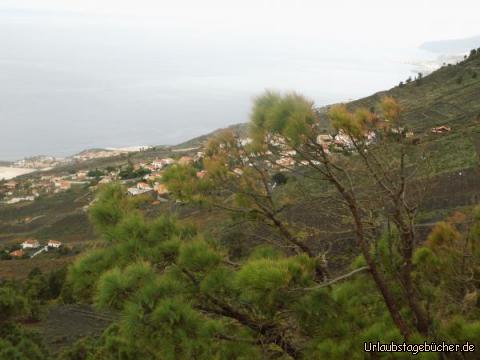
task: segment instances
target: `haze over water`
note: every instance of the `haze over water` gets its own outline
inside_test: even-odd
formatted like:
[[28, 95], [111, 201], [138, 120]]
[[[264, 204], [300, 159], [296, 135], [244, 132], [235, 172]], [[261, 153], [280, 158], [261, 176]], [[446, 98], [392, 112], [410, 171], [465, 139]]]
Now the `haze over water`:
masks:
[[[276, 8], [262, 6], [237, 9], [224, 8], [224, 17], [212, 17], [207, 7], [198, 10], [192, 2], [186, 7], [159, 6], [147, 0], [138, 1], [152, 7], [153, 15], [146, 12], [129, 14], [127, 2], [104, 0], [103, 4], [120, 4], [116, 12], [95, 12], [90, 8], [69, 8], [58, 1], [45, 1], [50, 7], [40, 8], [33, 6], [34, 1], [6, 1], [7, 5], [0, 6], [0, 160], [12, 160], [39, 154], [67, 156], [87, 148], [144, 145], [175, 144], [218, 128], [247, 120], [252, 98], [266, 89], [301, 92], [321, 105], [357, 98], [392, 87], [413, 74], [407, 62], [433, 59], [435, 55], [419, 51], [416, 47], [431, 34], [423, 29], [415, 41], [413, 35], [403, 42], [390, 41], [386, 36], [373, 36], [381, 28], [388, 29], [389, 22], [380, 18], [375, 27], [370, 25], [344, 30], [334, 27], [327, 16], [315, 16], [296, 2], [293, 10], [281, 4]], [[345, 19], [355, 19], [353, 13]]]

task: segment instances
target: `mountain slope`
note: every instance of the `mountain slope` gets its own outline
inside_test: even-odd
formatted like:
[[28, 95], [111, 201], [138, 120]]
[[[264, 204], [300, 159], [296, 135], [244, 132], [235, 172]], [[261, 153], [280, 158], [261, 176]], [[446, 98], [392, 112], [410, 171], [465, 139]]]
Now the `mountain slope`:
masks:
[[[189, 148], [199, 147], [206, 142], [211, 138], [218, 134], [225, 129], [219, 129], [207, 134], [199, 136], [177, 145], [173, 147], [174, 149]], [[244, 123], [236, 124], [229, 126], [226, 128], [234, 131], [243, 137], [248, 135], [248, 124]]]
[[361, 106], [372, 107], [384, 96], [392, 96], [398, 100], [404, 109], [404, 116], [406, 123], [416, 131], [425, 131], [432, 127], [447, 123], [455, 127], [473, 125], [480, 115], [480, 53], [456, 65], [445, 66], [420, 80], [415, 80], [403, 86], [398, 86], [387, 91], [379, 92], [373, 95], [350, 103], [349, 106], [354, 107]]
[[[404, 124], [413, 130], [416, 136], [429, 143], [429, 151], [431, 155], [432, 165], [435, 172], [440, 172], [464, 169], [478, 166], [480, 151], [480, 51], [459, 64], [446, 66], [419, 80], [415, 80], [402, 86], [398, 86], [386, 91], [379, 92], [371, 96], [352, 102], [346, 105], [352, 109], [359, 107], [374, 108], [383, 96], [392, 96], [399, 101], [403, 109], [403, 118]], [[441, 125], [447, 125], [451, 127], [451, 131], [445, 134], [432, 134], [431, 129]]]

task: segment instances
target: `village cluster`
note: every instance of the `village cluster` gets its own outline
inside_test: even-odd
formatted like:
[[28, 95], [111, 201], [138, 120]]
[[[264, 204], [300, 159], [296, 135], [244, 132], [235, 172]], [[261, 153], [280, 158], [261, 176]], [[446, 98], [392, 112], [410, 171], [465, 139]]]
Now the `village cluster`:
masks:
[[[27, 201], [33, 201], [42, 195], [59, 193], [67, 191], [75, 186], [85, 186], [92, 192], [104, 184], [116, 181], [127, 186], [127, 193], [131, 196], [146, 195], [151, 196], [157, 201], [168, 201], [168, 188], [159, 182], [163, 172], [168, 166], [174, 164], [187, 165], [199, 160], [204, 156], [201, 151], [192, 156], [183, 156], [177, 159], [169, 158], [158, 158], [152, 161], [123, 166], [116, 169], [104, 170], [83, 170], [64, 175], [39, 175], [0, 182], [0, 198], [3, 198], [3, 203], [10, 204]], [[3, 249], [1, 254], [3, 258], [14, 258], [19, 259], [32, 258], [42, 253], [62, 247], [62, 242], [55, 240], [49, 240], [44, 244], [35, 239], [27, 239], [11, 247]], [[205, 172], [199, 171], [198, 176], [202, 176]], [[137, 174], [144, 174], [139, 177], [131, 177]], [[28, 222], [34, 219], [23, 219]], [[88, 205], [82, 209], [87, 211]]]
[[[203, 156], [203, 152], [199, 152], [192, 156], [183, 156], [178, 159], [168, 158], [162, 158], [156, 159], [150, 162], [146, 162], [130, 165], [131, 169], [125, 170], [125, 166], [114, 169], [104, 170], [80, 170], [73, 173], [61, 175], [39, 175], [20, 178], [0, 182], [0, 203], [7, 204], [14, 204], [29, 201], [33, 201], [40, 196], [64, 192], [70, 189], [74, 186], [88, 186], [93, 192], [99, 186], [115, 181], [120, 182], [128, 186], [128, 194], [132, 196], [136, 196], [150, 193], [158, 195], [158, 200], [166, 200], [168, 193], [168, 189], [160, 181], [162, 174], [166, 167], [175, 163], [185, 165], [200, 160]], [[199, 172], [200, 177], [203, 172]]]
[[12, 165], [12, 167], [29, 169], [46, 170], [54, 167], [60, 165], [67, 163], [71, 160], [68, 159], [58, 158], [50, 156], [36, 156], [16, 161]]
[[14, 174], [6, 177], [8, 179], [17, 177], [17, 180], [12, 180], [4, 183], [0, 173], [0, 203], [12, 204], [24, 201], [32, 201], [41, 194], [55, 193], [61, 191], [68, 190], [72, 184], [78, 183], [81, 184], [87, 177], [87, 171], [80, 171], [74, 176], [41, 176], [40, 179], [36, 173], [32, 179], [32, 184], [27, 181], [18, 180], [18, 176], [36, 172], [46, 172], [62, 165], [73, 165], [80, 164], [89, 160], [114, 157], [127, 154], [131, 152], [147, 151], [151, 147], [145, 146], [138, 146], [136, 147], [103, 149], [86, 150], [78, 154], [64, 158], [58, 158], [51, 156], [35, 156], [16, 161], [4, 169], [8, 170], [11, 169], [10, 173]]
[[[297, 166], [308, 165], [308, 161], [303, 160], [297, 163], [295, 150], [286, 150], [289, 148], [285, 144], [282, 138], [277, 137], [270, 140], [270, 145], [279, 151], [280, 157], [276, 159], [274, 164], [269, 165], [280, 171], [288, 171]], [[329, 154], [333, 151], [347, 151], [351, 152], [355, 150], [355, 147], [351, 137], [341, 130], [337, 134], [333, 135], [329, 134], [319, 134], [316, 139], [316, 143], [322, 146], [325, 153]], [[394, 127], [389, 129], [390, 134], [395, 134], [414, 141], [415, 135], [413, 131], [400, 127]], [[365, 144], [368, 145], [373, 144], [377, 139], [377, 133], [373, 131], [368, 131], [363, 135]], [[430, 131], [433, 134], [444, 134], [451, 131], [451, 127], [447, 125], [443, 125], [431, 128]], [[241, 145], [245, 145], [251, 141], [251, 139], [247, 138], [241, 140]], [[237, 175], [241, 175], [241, 169], [234, 169], [234, 171]]]
[[74, 185], [84, 185], [89, 183], [86, 171], [80, 171], [75, 174], [62, 176], [45, 175], [34, 177], [11, 179], [13, 180], [4, 181], [2, 185], [0, 182], [0, 202], [6, 204], [13, 204], [25, 201], [33, 201], [41, 195], [52, 194], [68, 190]]
[[[157, 200], [163, 202], [168, 201], [168, 197], [169, 191], [165, 184], [160, 183], [163, 171], [169, 166], [174, 164], [183, 165], [187, 165], [199, 161], [203, 158], [203, 152], [198, 152], [193, 156], [183, 156], [176, 160], [172, 158], [157, 159], [149, 163], [142, 163], [135, 166], [147, 170], [149, 173], [143, 177], [143, 179], [127, 189], [128, 195], [135, 196], [149, 194], [156, 196]], [[207, 173], [203, 170], [199, 170], [197, 173], [197, 177], [202, 177]]]

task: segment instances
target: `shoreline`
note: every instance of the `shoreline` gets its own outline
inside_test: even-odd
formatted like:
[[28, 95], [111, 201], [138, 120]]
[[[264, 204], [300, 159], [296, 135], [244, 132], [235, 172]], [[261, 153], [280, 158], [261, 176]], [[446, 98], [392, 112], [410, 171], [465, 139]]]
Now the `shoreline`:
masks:
[[0, 180], [4, 179], [5, 180], [9, 180], [19, 176], [31, 173], [37, 171], [37, 169], [26, 168], [6, 167], [0, 166]]

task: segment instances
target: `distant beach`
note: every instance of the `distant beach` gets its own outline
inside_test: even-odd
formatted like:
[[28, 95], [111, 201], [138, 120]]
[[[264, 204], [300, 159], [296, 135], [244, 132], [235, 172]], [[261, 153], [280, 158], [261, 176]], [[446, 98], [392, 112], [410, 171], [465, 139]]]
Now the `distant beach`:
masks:
[[36, 169], [22, 168], [4, 167], [0, 167], [0, 180], [3, 179], [9, 180], [18, 176], [30, 173], [36, 171]]

